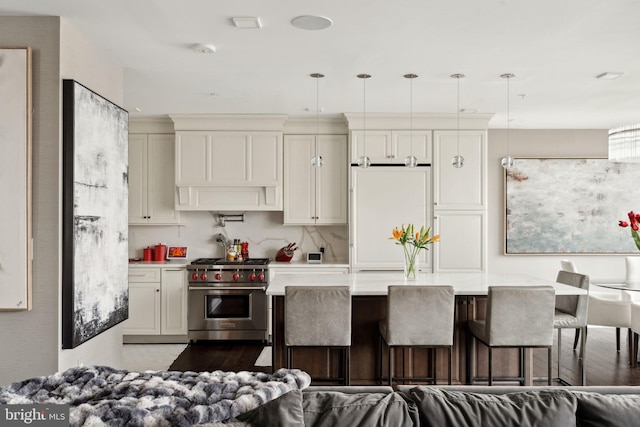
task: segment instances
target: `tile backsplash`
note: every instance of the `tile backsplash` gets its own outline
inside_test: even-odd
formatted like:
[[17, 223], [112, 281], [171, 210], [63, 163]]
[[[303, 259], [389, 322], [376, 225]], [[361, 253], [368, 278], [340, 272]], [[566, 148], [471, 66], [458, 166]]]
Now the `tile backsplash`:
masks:
[[188, 259], [204, 257], [224, 257], [223, 247], [215, 241], [215, 237], [219, 232], [226, 236], [228, 240], [238, 239], [249, 243], [249, 255], [253, 258], [274, 258], [278, 249], [295, 241], [299, 248], [292, 261], [306, 260], [306, 253], [310, 251], [318, 251], [322, 243], [325, 248], [324, 262], [348, 263], [348, 225], [324, 226], [297, 226], [283, 225], [283, 212], [245, 212], [243, 222], [227, 222], [223, 228], [219, 223], [216, 212], [196, 211], [181, 211], [182, 225], [173, 225], [167, 226], [133, 225], [129, 227], [129, 258], [141, 258], [145, 247], [161, 243], [171, 246], [188, 246]]

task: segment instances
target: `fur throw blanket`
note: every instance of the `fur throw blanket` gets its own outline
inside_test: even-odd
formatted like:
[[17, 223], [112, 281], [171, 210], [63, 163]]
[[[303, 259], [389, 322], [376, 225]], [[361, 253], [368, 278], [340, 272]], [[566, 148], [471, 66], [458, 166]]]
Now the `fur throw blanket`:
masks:
[[38, 377], [15, 383], [0, 389], [0, 404], [22, 404], [49, 403], [70, 405], [70, 426], [103, 426], [107, 425], [148, 426], [188, 426], [204, 423], [224, 422], [295, 389], [301, 390], [309, 386], [311, 380], [309, 374], [296, 369], [280, 369], [272, 374], [257, 372], [226, 372], [220, 371], [208, 372], [148, 371], [143, 373], [100, 366], [72, 368], [49, 376]]

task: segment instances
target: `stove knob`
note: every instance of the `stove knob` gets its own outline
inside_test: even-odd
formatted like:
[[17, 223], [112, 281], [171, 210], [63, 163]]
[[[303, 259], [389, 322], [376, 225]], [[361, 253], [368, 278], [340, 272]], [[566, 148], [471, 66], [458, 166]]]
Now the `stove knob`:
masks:
[[256, 275], [253, 273], [252, 272], [249, 276], [249, 280], [251, 281], [255, 281]]
[[197, 273], [193, 273], [191, 277], [191, 278], [193, 281], [197, 281], [198, 279], [198, 275]]
[[258, 277], [258, 281], [262, 282], [263, 280], [264, 282], [264, 274], [260, 273], [257, 277]]
[[234, 281], [238, 281], [239, 277], [239, 274], [238, 273], [234, 273], [232, 277]]
[[203, 281], [207, 279], [207, 275], [204, 273], [202, 273], [200, 277]]
[[221, 280], [221, 276], [222, 277], [220, 273], [216, 273], [215, 275], [215, 279], [217, 280]]

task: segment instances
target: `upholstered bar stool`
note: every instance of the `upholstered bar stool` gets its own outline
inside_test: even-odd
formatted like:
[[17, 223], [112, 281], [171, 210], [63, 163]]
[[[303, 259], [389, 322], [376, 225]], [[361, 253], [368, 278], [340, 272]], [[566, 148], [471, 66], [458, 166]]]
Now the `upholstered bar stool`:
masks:
[[[436, 348], [446, 347], [448, 351], [448, 384], [451, 384], [451, 351], [453, 343], [455, 299], [453, 286], [423, 286], [393, 285], [388, 287], [387, 308], [387, 318], [379, 322], [380, 343], [379, 348], [379, 377], [382, 378], [382, 358], [383, 342], [387, 344], [388, 366], [388, 384], [391, 386], [394, 379], [401, 381], [407, 380], [436, 382]], [[393, 369], [394, 363], [394, 349], [399, 347], [422, 348], [433, 348], [431, 369], [434, 377], [394, 377]]]
[[[488, 291], [488, 298], [486, 312], [486, 320], [470, 320], [468, 324], [471, 335], [488, 346], [488, 383], [490, 387], [493, 382], [492, 359], [492, 349], [497, 348], [519, 348], [521, 353], [521, 371], [526, 365], [524, 348], [548, 348], [548, 384], [551, 385], [551, 363], [553, 340], [555, 301], [555, 290], [550, 286], [489, 286]], [[524, 373], [520, 371], [519, 381], [524, 385]]]
[[[580, 361], [581, 365], [581, 385], [586, 385], [586, 366], [585, 361], [586, 349], [588, 301], [589, 297], [586, 293], [585, 295], [564, 295], [556, 296], [555, 312], [554, 319], [554, 328], [558, 330], [558, 348], [557, 352], [558, 364], [557, 369], [558, 375], [557, 380], [563, 383], [567, 383], [560, 377], [561, 355], [562, 343], [561, 345], [562, 329], [569, 328], [578, 331], [583, 330], [580, 335], [581, 339]], [[565, 284], [589, 291], [589, 277], [585, 275], [562, 270], [558, 272], [556, 282]]]
[[287, 368], [292, 368], [292, 348], [297, 347], [323, 347], [340, 349], [343, 354], [342, 363], [342, 377], [336, 378], [314, 378], [314, 380], [342, 380], [346, 386], [350, 384], [351, 310], [352, 306], [350, 288], [346, 286], [285, 286], [285, 334], [286, 364]]

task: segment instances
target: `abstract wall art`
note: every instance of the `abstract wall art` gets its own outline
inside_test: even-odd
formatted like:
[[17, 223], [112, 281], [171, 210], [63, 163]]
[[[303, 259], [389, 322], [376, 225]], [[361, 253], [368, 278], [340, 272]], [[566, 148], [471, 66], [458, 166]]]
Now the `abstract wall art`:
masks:
[[640, 164], [611, 162], [606, 159], [529, 158], [518, 158], [514, 167], [505, 171], [505, 254], [614, 254], [627, 253], [638, 254], [628, 229], [619, 227], [618, 220], [626, 220], [628, 211], [640, 211]]
[[67, 349], [74, 348], [128, 318], [128, 311], [128, 112], [73, 80], [63, 80], [63, 218], [62, 315], [62, 348]]
[[0, 48], [0, 201], [0, 298], [0, 311], [30, 310], [32, 303], [32, 189], [31, 160], [32, 156], [31, 139], [32, 119], [31, 80], [31, 50], [28, 46], [14, 48]]

